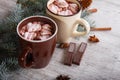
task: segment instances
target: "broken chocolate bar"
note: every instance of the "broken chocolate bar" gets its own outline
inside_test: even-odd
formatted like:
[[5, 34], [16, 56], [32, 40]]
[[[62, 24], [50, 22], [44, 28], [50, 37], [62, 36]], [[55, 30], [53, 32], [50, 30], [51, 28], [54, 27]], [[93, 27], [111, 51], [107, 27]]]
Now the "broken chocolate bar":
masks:
[[76, 44], [71, 42], [69, 45], [69, 46], [65, 55], [65, 57], [64, 64], [67, 65], [71, 66], [72, 65], [72, 61], [74, 53], [76, 48]]
[[77, 50], [78, 51], [74, 54], [73, 61], [72, 62], [77, 65], [80, 65], [80, 62], [83, 55], [86, 49], [87, 45], [87, 43], [82, 42]]

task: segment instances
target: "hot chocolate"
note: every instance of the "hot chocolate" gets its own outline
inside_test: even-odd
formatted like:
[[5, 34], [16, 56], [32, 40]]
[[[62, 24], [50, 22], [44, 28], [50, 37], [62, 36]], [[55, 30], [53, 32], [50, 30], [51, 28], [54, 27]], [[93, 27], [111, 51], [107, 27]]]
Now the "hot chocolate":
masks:
[[49, 24], [41, 22], [35, 22], [37, 21], [33, 22], [29, 22], [20, 29], [20, 33], [22, 36], [23, 37], [26, 39], [31, 40], [44, 40], [48, 38], [52, 35], [52, 26], [49, 25]]
[[[57, 41], [59, 43], [70, 43], [72, 38], [74, 37], [78, 37], [86, 34], [89, 33], [90, 29], [90, 27], [87, 21], [81, 18], [79, 17], [81, 17], [82, 7], [79, 3], [78, 0], [48, 0], [47, 5], [47, 7], [46, 11], [47, 15], [53, 19], [54, 20], [55, 20], [58, 26]], [[83, 26], [85, 29], [85, 31], [77, 31], [78, 27], [77, 25], [83, 25]]]
[[79, 7], [78, 6], [76, 3], [70, 2], [66, 0], [54, 0], [54, 2], [52, 2], [52, 3], [48, 5], [48, 9], [55, 14], [67, 16], [69, 15], [73, 15], [77, 13], [79, 11]]

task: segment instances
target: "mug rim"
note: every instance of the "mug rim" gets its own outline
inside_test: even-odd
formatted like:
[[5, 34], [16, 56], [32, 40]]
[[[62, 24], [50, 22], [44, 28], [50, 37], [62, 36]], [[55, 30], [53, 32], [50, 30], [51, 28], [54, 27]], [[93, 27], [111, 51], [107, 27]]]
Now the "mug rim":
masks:
[[[58, 31], [58, 27], [56, 23], [53, 19], [49, 18], [50, 17], [35, 15], [37, 16], [30, 16], [25, 18], [19, 22], [16, 29], [17, 29], [17, 33], [19, 36], [21, 38], [26, 41], [31, 42], [37, 43], [42, 42], [44, 42], [50, 40], [55, 36], [56, 36]], [[26, 39], [22, 36], [20, 35], [19, 31], [19, 27], [21, 23], [30, 18], [35, 18], [36, 17], [41, 18], [45, 18], [49, 20], [55, 24], [55, 29], [56, 27], [54, 34], [48, 38], [44, 40], [30, 40]]]
[[48, 9], [48, 2], [51, 0], [48, 0], [47, 5], [46, 7], [48, 11], [57, 16], [65, 17], [69, 17], [74, 16], [80, 13], [79, 12], [81, 12], [82, 8], [80, 4], [78, 0], [75, 1], [79, 3], [79, 4], [77, 4], [80, 8], [79, 7], [79, 11], [73, 15], [59, 15], [54, 13]]

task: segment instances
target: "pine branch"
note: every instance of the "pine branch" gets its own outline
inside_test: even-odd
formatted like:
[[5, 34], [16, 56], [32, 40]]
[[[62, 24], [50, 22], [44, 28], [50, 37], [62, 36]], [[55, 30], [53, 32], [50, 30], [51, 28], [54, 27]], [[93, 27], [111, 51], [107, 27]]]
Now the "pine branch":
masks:
[[21, 0], [18, 0], [17, 3], [22, 5], [23, 10], [24, 8], [23, 17], [26, 17], [34, 15], [45, 15], [46, 5], [46, 4], [48, 0], [43, 0], [45, 1], [41, 0], [23, 0], [25, 1]]
[[16, 27], [19, 22], [22, 18], [22, 14], [23, 10], [21, 9], [21, 5], [19, 4], [18, 3], [17, 8], [14, 8], [16, 9], [12, 12], [9, 13], [11, 14], [7, 17], [1, 20], [0, 21], [0, 34], [6, 33], [6, 32], [10, 33], [11, 32], [15, 32], [16, 31]]
[[96, 26], [95, 21], [91, 19], [87, 16], [84, 17], [84, 18], [90, 25], [90, 27], [95, 27]]
[[8, 76], [11, 72], [20, 70], [20, 65], [19, 67], [17, 58], [13, 57], [9, 58], [7, 58], [3, 59], [5, 58], [0, 59], [0, 80], [8, 80]]
[[83, 18], [90, 15], [91, 13], [86, 10], [88, 9], [86, 9], [82, 11], [81, 16]]

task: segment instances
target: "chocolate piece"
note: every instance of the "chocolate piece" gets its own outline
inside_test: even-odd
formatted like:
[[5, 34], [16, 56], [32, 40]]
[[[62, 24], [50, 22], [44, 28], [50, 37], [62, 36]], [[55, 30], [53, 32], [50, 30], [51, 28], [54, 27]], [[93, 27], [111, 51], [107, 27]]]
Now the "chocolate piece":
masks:
[[72, 61], [74, 53], [76, 48], [76, 44], [74, 43], [70, 43], [66, 53], [65, 56], [64, 64], [67, 65], [71, 66], [72, 65]]
[[87, 45], [87, 43], [82, 42], [79, 47], [76, 53], [75, 54], [72, 62], [77, 65], [80, 65], [80, 62], [83, 55], [86, 49]]

